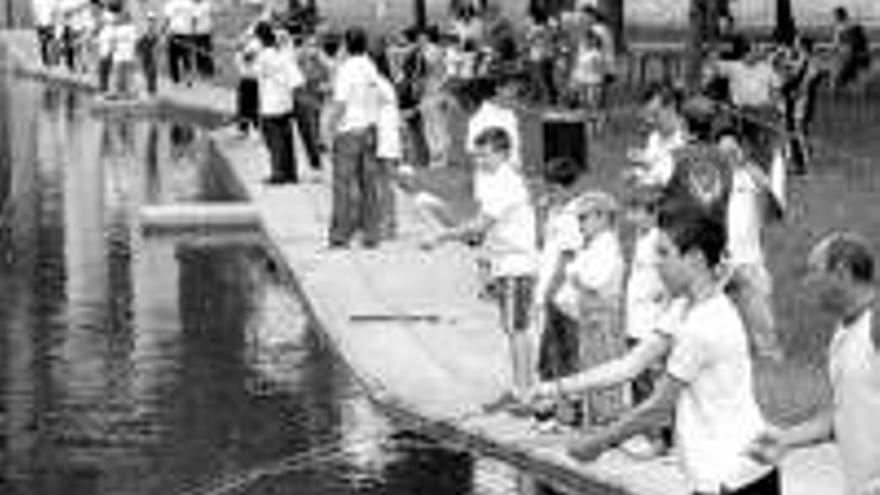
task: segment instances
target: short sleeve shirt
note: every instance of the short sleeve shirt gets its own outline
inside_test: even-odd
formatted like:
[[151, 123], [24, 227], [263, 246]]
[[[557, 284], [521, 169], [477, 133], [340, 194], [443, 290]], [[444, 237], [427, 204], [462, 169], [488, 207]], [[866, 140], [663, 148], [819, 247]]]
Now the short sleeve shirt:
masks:
[[168, 29], [171, 34], [185, 35], [193, 33], [193, 29], [195, 10], [195, 6], [192, 0], [170, 0], [164, 5], [163, 13], [168, 22]]
[[360, 55], [350, 57], [343, 61], [336, 72], [332, 95], [333, 101], [344, 105], [344, 112], [339, 125], [339, 131], [342, 132], [366, 128], [377, 123], [378, 115], [377, 94], [379, 90], [377, 80], [379, 76], [376, 67], [367, 56]]
[[492, 275], [498, 277], [536, 275], [537, 243], [535, 211], [523, 178], [509, 161], [492, 172], [478, 172], [475, 178], [475, 193], [481, 212], [495, 221], [487, 234], [484, 246], [490, 262]]
[[290, 54], [275, 47], [262, 48], [254, 60], [253, 69], [258, 81], [260, 114], [266, 116], [279, 116], [291, 112], [293, 108], [293, 88], [301, 85], [304, 79], [294, 59]]
[[738, 106], [765, 106], [773, 104], [773, 92], [781, 87], [782, 81], [780, 76], [771, 64], [763, 61], [752, 64], [746, 64], [740, 61], [722, 61], [718, 63], [720, 73], [729, 80], [729, 88], [732, 102]]
[[689, 307], [674, 335], [674, 343], [667, 364], [667, 372], [686, 385], [676, 404], [675, 428], [683, 466], [693, 491], [715, 493], [721, 489], [736, 490], [762, 477], [772, 468], [755, 462], [744, 454], [748, 444], [765, 429], [766, 425], [754, 395], [752, 369], [745, 329], [736, 308], [722, 292]]
[[566, 268], [564, 281], [553, 300], [554, 304], [567, 315], [576, 319], [580, 319], [583, 295], [579, 287], [587, 287], [599, 297], [598, 303], [607, 307], [617, 307], [621, 295], [625, 266], [621, 248], [616, 234], [609, 230], [599, 234], [587, 244], [585, 248], [579, 250], [574, 258]]

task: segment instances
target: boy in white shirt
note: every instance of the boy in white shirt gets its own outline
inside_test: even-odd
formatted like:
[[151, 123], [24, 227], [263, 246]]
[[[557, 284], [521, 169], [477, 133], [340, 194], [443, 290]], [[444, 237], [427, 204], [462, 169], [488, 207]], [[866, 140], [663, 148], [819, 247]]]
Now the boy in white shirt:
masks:
[[628, 153], [628, 158], [635, 166], [625, 172], [625, 178], [634, 180], [637, 185], [651, 187], [664, 187], [671, 179], [674, 173], [673, 151], [686, 145], [688, 141], [687, 126], [681, 112], [683, 97], [681, 93], [668, 85], [661, 85], [650, 88], [643, 98], [641, 114], [644, 120], [652, 129], [644, 148], [631, 149]]
[[490, 274], [499, 289], [498, 295], [502, 326], [510, 341], [514, 389], [522, 391], [533, 382], [534, 368], [534, 355], [527, 330], [530, 324], [530, 309], [536, 270], [537, 246], [535, 212], [525, 181], [511, 158], [511, 137], [504, 129], [494, 127], [486, 130], [476, 138], [474, 157], [477, 167], [475, 182], [475, 195], [480, 208], [478, 214], [469, 221], [449, 229], [423, 243], [423, 248], [431, 249], [441, 243], [453, 240], [465, 241], [476, 238], [482, 239], [482, 246], [489, 260]]
[[620, 420], [599, 432], [575, 441], [569, 448], [571, 455], [583, 461], [592, 461], [606, 449], [635, 434], [654, 428], [674, 410], [676, 443], [690, 491], [699, 494], [774, 495], [781, 493], [778, 472], [751, 459], [746, 451], [751, 442], [767, 427], [755, 397], [747, 335], [736, 309], [722, 291], [716, 272], [726, 244], [726, 228], [713, 218], [692, 210], [661, 211], [658, 221], [660, 232], [656, 245], [658, 268], [664, 283], [672, 295], [686, 297], [687, 308], [676, 332], [664, 374], [651, 397]]

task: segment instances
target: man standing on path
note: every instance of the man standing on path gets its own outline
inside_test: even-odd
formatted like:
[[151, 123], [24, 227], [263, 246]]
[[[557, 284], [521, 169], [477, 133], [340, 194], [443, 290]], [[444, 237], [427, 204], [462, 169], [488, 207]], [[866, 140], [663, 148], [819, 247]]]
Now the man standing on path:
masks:
[[212, 38], [213, 24], [213, 11], [212, 0], [193, 0], [193, 25], [192, 32], [193, 48], [195, 52], [195, 66], [199, 76], [205, 79], [213, 77], [214, 73], [213, 46]]
[[52, 45], [54, 41], [54, 35], [53, 20], [56, 13], [56, 0], [33, 0], [32, 6], [35, 28], [39, 45], [41, 60], [44, 66], [48, 67], [55, 64], [55, 58]]
[[828, 367], [833, 391], [833, 407], [805, 422], [788, 428], [773, 429], [754, 442], [750, 451], [755, 458], [768, 462], [778, 462], [788, 450], [828, 441], [836, 441], [841, 457], [848, 495], [880, 495], [880, 353], [880, 324], [875, 319], [877, 293], [874, 283], [874, 261], [869, 244], [861, 237], [848, 233], [835, 233], [827, 236], [815, 245], [809, 256], [809, 286], [814, 289], [820, 305], [837, 319], [838, 325], [830, 346]]
[[278, 45], [274, 30], [270, 24], [261, 21], [255, 28], [255, 35], [262, 46], [254, 59], [253, 68], [258, 83], [260, 126], [271, 160], [271, 175], [265, 182], [272, 184], [294, 183], [298, 182], [296, 159], [293, 146], [293, 130], [292, 126], [293, 96], [294, 90], [303, 84], [304, 79], [294, 59], [284, 52]]
[[347, 57], [338, 68], [333, 86], [331, 102], [324, 134], [332, 145], [332, 211], [328, 239], [330, 248], [347, 248], [356, 232], [362, 230], [364, 247], [375, 248], [381, 237], [381, 216], [379, 200], [379, 165], [376, 155], [377, 129], [379, 106], [378, 71], [368, 53], [368, 35], [362, 27], [352, 27], [344, 34]]
[[193, 64], [193, 31], [195, 7], [192, 0], [168, 0], [164, 6], [163, 13], [168, 34], [168, 55], [169, 73], [171, 80], [175, 83], [181, 83], [184, 78], [189, 79]]
[[727, 243], [724, 224], [697, 210], [663, 210], [658, 217], [659, 234], [656, 242], [657, 268], [664, 283], [672, 297], [684, 297], [687, 302], [684, 316], [673, 333], [673, 343], [666, 365], [666, 370], [650, 397], [621, 419], [595, 434], [571, 444], [569, 451], [573, 457], [586, 461], [594, 460], [604, 450], [632, 436], [661, 426], [674, 410], [676, 441], [689, 488], [693, 494], [778, 495], [780, 491], [778, 471], [755, 461], [746, 455], [746, 447], [767, 427], [755, 397], [747, 334], [736, 308], [725, 294], [716, 274], [717, 267]]

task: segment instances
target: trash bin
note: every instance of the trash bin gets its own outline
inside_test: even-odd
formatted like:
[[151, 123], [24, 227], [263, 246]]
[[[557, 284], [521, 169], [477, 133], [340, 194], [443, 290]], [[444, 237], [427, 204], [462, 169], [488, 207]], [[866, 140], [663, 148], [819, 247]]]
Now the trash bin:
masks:
[[584, 111], [545, 107], [543, 108], [533, 108], [520, 114], [521, 130], [523, 138], [523, 154], [527, 172], [536, 175], [543, 175], [545, 165], [555, 158], [564, 157], [570, 158], [582, 165], [582, 171], [586, 173], [590, 169], [588, 161], [588, 133]]

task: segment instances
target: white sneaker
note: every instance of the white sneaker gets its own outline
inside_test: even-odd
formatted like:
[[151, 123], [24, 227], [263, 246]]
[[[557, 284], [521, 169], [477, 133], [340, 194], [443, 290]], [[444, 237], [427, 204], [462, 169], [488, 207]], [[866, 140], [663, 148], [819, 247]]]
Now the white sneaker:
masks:
[[635, 459], [642, 460], [648, 460], [656, 458], [663, 455], [665, 450], [659, 441], [652, 440], [643, 435], [637, 435], [627, 440], [620, 444], [620, 449], [626, 454]]

